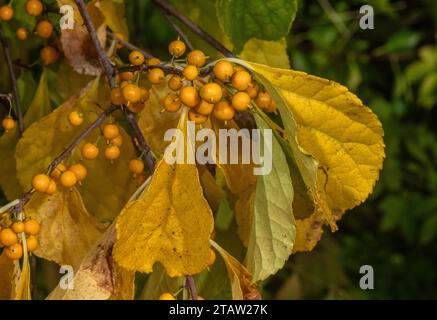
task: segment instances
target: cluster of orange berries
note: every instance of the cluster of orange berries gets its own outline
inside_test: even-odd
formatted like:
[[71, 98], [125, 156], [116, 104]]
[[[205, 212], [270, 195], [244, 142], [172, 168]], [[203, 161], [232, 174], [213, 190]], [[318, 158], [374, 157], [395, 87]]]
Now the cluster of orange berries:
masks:
[[[35, 30], [35, 34], [43, 39], [48, 39], [53, 35], [54, 28], [51, 22], [45, 19], [38, 20]], [[59, 57], [59, 52], [55, 47], [51, 46], [44, 46], [40, 52], [40, 56], [44, 64], [47, 65], [51, 64], [57, 61]], [[25, 5], [25, 10], [28, 15], [35, 17], [40, 17], [44, 10], [44, 4], [39, 0], [28, 0]], [[3, 21], [10, 21], [14, 15], [14, 11], [11, 5], [3, 5], [0, 9], [0, 19]], [[19, 40], [25, 40], [29, 37], [29, 32], [23, 27], [19, 27], [16, 31], [16, 35]]]
[[6, 116], [2, 121], [2, 126], [6, 133], [7, 132], [8, 132], [16, 127], [16, 121], [10, 116]]
[[[177, 300], [176, 295], [177, 297], [177, 294], [169, 293], [170, 292], [165, 292], [160, 295], [159, 300]], [[216, 254], [214, 250], [212, 249], [210, 249], [210, 255], [208, 263], [208, 267], [210, 267], [215, 263], [216, 259]], [[197, 300], [206, 300], [201, 296], [197, 296]]]
[[5, 247], [4, 251], [7, 257], [13, 260], [19, 260], [23, 255], [23, 244], [21, 243], [21, 239], [19, 235], [24, 232], [26, 236], [26, 246], [28, 252], [32, 252], [37, 249], [38, 245], [37, 235], [40, 231], [40, 224], [34, 219], [30, 219], [23, 221], [15, 221], [5, 228], [0, 227], [0, 247]]
[[68, 169], [65, 165], [61, 163], [51, 172], [50, 177], [46, 174], [38, 174], [33, 177], [32, 182], [32, 187], [36, 192], [45, 193], [49, 195], [53, 195], [57, 190], [57, 179], [61, 185], [66, 188], [70, 188], [74, 187], [77, 183], [81, 183], [85, 179], [87, 175], [87, 170], [85, 166], [79, 163], [71, 165]]

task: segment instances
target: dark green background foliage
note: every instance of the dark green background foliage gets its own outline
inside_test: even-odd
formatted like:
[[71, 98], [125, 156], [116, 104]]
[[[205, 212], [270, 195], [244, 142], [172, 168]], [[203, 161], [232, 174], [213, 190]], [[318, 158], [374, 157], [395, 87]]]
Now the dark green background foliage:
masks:
[[[319, 0], [315, 1], [298, 1], [298, 11], [287, 40], [292, 68], [334, 80], [346, 85], [362, 99], [379, 116], [385, 130], [386, 158], [380, 180], [373, 194], [367, 202], [346, 214], [339, 223], [340, 231], [333, 235], [326, 229], [321, 241], [313, 252], [293, 255], [282, 270], [268, 281], [264, 288], [264, 298], [293, 299], [327, 298], [334, 299], [437, 298], [437, 106], [437, 47], [435, 43], [437, 36], [437, 2], [433, 0], [398, 1], [380, 0], [357, 1]], [[167, 45], [176, 35], [149, 0], [127, 1], [127, 15], [131, 42], [149, 49], [158, 56], [165, 58]], [[214, 21], [215, 9], [209, 1], [184, 0], [174, 3], [192, 17]], [[361, 30], [359, 26], [359, 7], [365, 4], [373, 5], [375, 12], [375, 30]], [[365, 264], [373, 266], [375, 273], [375, 290], [361, 290], [358, 284], [360, 279], [359, 268]], [[2, 65], [1, 90], [5, 88], [6, 76]], [[25, 52], [23, 59], [32, 62], [33, 52]], [[42, 288], [51, 286], [43, 279], [38, 279]], [[211, 48], [200, 46], [211, 55]], [[194, 45], [201, 43], [197, 38], [193, 38]]]

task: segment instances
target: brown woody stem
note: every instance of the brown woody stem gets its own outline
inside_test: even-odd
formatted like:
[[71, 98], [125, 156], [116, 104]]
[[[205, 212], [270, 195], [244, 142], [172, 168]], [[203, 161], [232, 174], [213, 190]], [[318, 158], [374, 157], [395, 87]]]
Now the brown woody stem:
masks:
[[180, 36], [184, 41], [190, 50], [190, 51], [194, 50], [194, 47], [188, 37], [183, 31], [171, 18], [168, 13], [163, 10], [162, 10], [164, 16], [168, 22], [172, 27]]
[[107, 35], [125, 47], [131, 50], [135, 50], [140, 52], [147, 58], [152, 58], [153, 56], [153, 55], [143, 49], [140, 48], [127, 41], [126, 41], [115, 36], [112, 32], [108, 31], [107, 30]]

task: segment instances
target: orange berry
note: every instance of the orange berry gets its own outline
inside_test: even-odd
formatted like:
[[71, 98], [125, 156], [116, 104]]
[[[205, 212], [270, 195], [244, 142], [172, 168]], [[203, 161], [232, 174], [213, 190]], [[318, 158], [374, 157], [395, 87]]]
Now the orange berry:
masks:
[[183, 85], [183, 81], [181, 77], [177, 75], [173, 75], [169, 80], [168, 82], [168, 86], [171, 90], [176, 91], [177, 91], [181, 89]]
[[184, 54], [186, 49], [186, 47], [185, 43], [179, 40], [174, 40], [176, 41], [173, 41], [169, 44], [168, 49], [169, 52], [173, 57], [178, 58]]
[[223, 60], [221, 60], [214, 65], [213, 71], [214, 73], [217, 78], [223, 81], [229, 81], [234, 71], [232, 64], [230, 62]]
[[86, 178], [87, 174], [87, 170], [85, 166], [81, 164], [75, 164], [71, 166], [70, 166], [68, 170], [74, 173], [77, 179], [77, 181], [82, 181]]
[[91, 143], [86, 143], [82, 148], [82, 155], [84, 159], [91, 160], [96, 159], [99, 153], [99, 150], [96, 145], [95, 145]]
[[271, 103], [272, 100], [270, 95], [268, 92], [264, 91], [263, 91], [259, 93], [255, 101], [258, 106], [259, 107], [263, 109], [269, 107]]
[[67, 169], [64, 164], [60, 163], [62, 164], [57, 165], [57, 167], [56, 168], [52, 170], [51, 175], [52, 178], [59, 178], [63, 172], [67, 170]]
[[187, 107], [194, 108], [200, 101], [200, 99], [198, 91], [195, 87], [190, 86], [186, 86], [181, 89], [179, 95], [180, 99], [184, 105], [189, 106]]
[[266, 112], [270, 113], [275, 112], [277, 108], [276, 103], [272, 98], [270, 105], [267, 107], [263, 109]]
[[28, 33], [26, 29], [22, 27], [21, 27], [17, 29], [16, 34], [17, 38], [20, 40], [26, 40], [28, 36]]
[[118, 135], [118, 136], [110, 140], [110, 144], [115, 145], [113, 146], [118, 146], [118, 147], [122, 146], [123, 142], [123, 138], [122, 135]]
[[115, 105], [122, 105], [126, 103], [126, 100], [123, 95], [122, 91], [120, 87], [116, 87], [116, 88], [111, 89], [110, 95], [111, 103]]
[[37, 235], [40, 231], [40, 224], [34, 219], [29, 219], [24, 222], [24, 232], [29, 235]]
[[232, 78], [232, 86], [238, 90], [242, 91], [246, 90], [251, 82], [251, 76], [248, 72], [244, 70], [240, 70], [240, 71], [235, 72]]
[[108, 140], [115, 139], [113, 138], [117, 137], [120, 133], [118, 126], [115, 124], [106, 124], [103, 128], [103, 136]]
[[59, 53], [54, 47], [50, 46], [45, 46], [47, 47], [42, 48], [40, 52], [40, 57], [43, 62], [44, 65], [50, 65], [56, 62], [59, 58]]
[[66, 188], [71, 188], [76, 185], [76, 184], [78, 180], [74, 172], [67, 170], [61, 175], [60, 180], [61, 184]]
[[165, 74], [163, 70], [159, 68], [153, 68], [155, 69], [151, 69], [148, 74], [148, 80], [153, 84], [159, 84], [163, 82], [165, 78]]
[[249, 96], [252, 99], [256, 98], [256, 95], [257, 97], [259, 91], [259, 87], [258, 83], [254, 82], [251, 82], [245, 91]]
[[213, 109], [214, 109], [214, 105], [205, 101], [206, 100], [201, 100], [201, 102], [197, 105], [195, 111], [199, 114], [206, 116], [212, 113]]
[[124, 99], [129, 102], [132, 103], [136, 103], [140, 101], [141, 99], [141, 91], [139, 87], [137, 85], [133, 84], [127, 84], [126, 86], [122, 87], [122, 91]]
[[249, 107], [251, 99], [250, 99], [249, 95], [245, 92], [237, 92], [232, 98], [232, 105], [234, 108], [236, 110], [241, 112], [242, 111], [246, 111]]
[[1, 230], [0, 235], [0, 242], [5, 246], [10, 246], [16, 244], [18, 241], [18, 239], [17, 235], [13, 230], [9, 228], [4, 228], [6, 229]]
[[139, 174], [143, 172], [144, 170], [144, 164], [142, 160], [140, 159], [132, 159], [129, 164], [129, 168], [131, 172], [135, 174]]
[[109, 160], [114, 160], [120, 157], [120, 151], [119, 147], [115, 146], [110, 146], [106, 148], [104, 152], [105, 157]]
[[140, 87], [141, 95], [141, 102], [146, 102], [149, 98], [150, 94], [148, 89], [144, 87]]
[[31, 16], [38, 16], [42, 13], [43, 9], [43, 5], [42, 5], [41, 1], [37, 0], [30, 0], [26, 2], [25, 8], [26, 12]]
[[46, 192], [48, 195], [52, 195], [56, 193], [57, 189], [57, 186], [55, 181], [51, 179], [49, 183], [49, 185], [46, 191]]
[[32, 235], [26, 239], [26, 243], [28, 252], [32, 252], [37, 249], [38, 245], [38, 241], [36, 237]]
[[191, 81], [195, 80], [199, 74], [199, 71], [197, 67], [193, 65], [189, 65], [184, 68], [182, 73], [186, 80]]
[[17, 260], [21, 258], [23, 254], [23, 252], [22, 245], [18, 243], [15, 244], [5, 248], [5, 252], [6, 256], [12, 260]]
[[198, 50], [194, 50], [190, 52], [187, 57], [187, 62], [189, 65], [193, 65], [199, 68], [203, 67], [205, 65], [206, 61], [206, 57], [204, 53], [202, 51]]
[[45, 174], [39, 174], [35, 176], [34, 176], [32, 180], [32, 187], [38, 192], [45, 193], [47, 190], [49, 186], [50, 178]]
[[181, 98], [180, 100], [179, 96], [173, 93], [169, 93], [164, 99], [163, 104], [167, 112], [175, 112], [179, 111], [182, 105]]
[[151, 58], [149, 58], [147, 62], [149, 66], [150, 65], [152, 66], [155, 65], [159, 65], [161, 62], [161, 60], [157, 58], [153, 57]]
[[198, 295], [197, 298], [197, 300], [205, 300], [203, 297]]
[[164, 293], [160, 295], [159, 300], [176, 300], [176, 299], [173, 294], [169, 293]]
[[43, 20], [39, 22], [36, 27], [36, 32], [39, 37], [46, 39], [48, 38], [52, 35], [53, 31], [53, 26], [50, 22], [46, 20]]
[[74, 111], [70, 113], [68, 117], [70, 123], [74, 126], [80, 126], [83, 122], [83, 115], [77, 111]]
[[7, 21], [11, 20], [12, 19], [14, 15], [14, 11], [12, 7], [8, 5], [5, 5], [0, 8], [0, 20]]
[[17, 234], [24, 232], [24, 223], [21, 221], [17, 221], [12, 224], [11, 229]]
[[10, 129], [11, 130], [16, 127], [16, 121], [11, 117], [8, 116], [4, 118], [2, 122], [2, 126], [7, 133]]
[[223, 95], [222, 89], [220, 85], [214, 82], [205, 85], [201, 88], [200, 93], [202, 99], [210, 103], [215, 103], [219, 102]]
[[134, 79], [135, 75], [134, 72], [131, 72], [127, 71], [125, 72], [119, 73], [120, 80], [124, 81], [128, 81]]
[[137, 66], [141, 65], [145, 62], [145, 58], [143, 54], [141, 52], [137, 51], [132, 51], [129, 55], [129, 60], [131, 64]]
[[210, 267], [215, 263], [216, 259], [216, 254], [214, 250], [212, 249], [210, 249], [210, 256], [208, 262], [208, 266]]
[[201, 124], [207, 121], [208, 117], [204, 115], [199, 114], [192, 110], [190, 110], [188, 116], [189, 114], [189, 120], [195, 123], [196, 124]]
[[140, 113], [145, 107], [145, 103], [143, 102], [138, 102], [140, 103], [129, 104], [128, 108], [131, 112], [136, 113]]
[[217, 119], [225, 121], [232, 120], [235, 114], [235, 111], [228, 101], [221, 101], [214, 106], [213, 114]]

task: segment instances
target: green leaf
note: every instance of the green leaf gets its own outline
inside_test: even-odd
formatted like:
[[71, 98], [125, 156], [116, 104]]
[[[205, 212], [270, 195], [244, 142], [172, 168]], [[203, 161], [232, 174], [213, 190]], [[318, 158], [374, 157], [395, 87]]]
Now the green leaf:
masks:
[[235, 46], [235, 52], [238, 53], [242, 50], [245, 43], [252, 38], [257, 38], [263, 40], [273, 40], [277, 41], [287, 35], [296, 14], [297, 8], [297, 0], [271, 0], [267, 1], [263, 0], [218, 0], [217, 5], [217, 12], [219, 19], [221, 25], [226, 34], [231, 40]]
[[140, 296], [140, 300], [157, 300], [162, 293], [167, 292], [175, 292], [184, 285], [184, 277], [169, 277], [166, 272], [165, 268], [160, 263], [156, 263], [153, 269], [153, 272], [148, 277], [145, 285]]
[[227, 230], [231, 224], [234, 216], [233, 211], [230, 205], [227, 193], [222, 198], [219, 205], [216, 216], [215, 217], [215, 224], [217, 228], [223, 230]]
[[254, 214], [252, 221], [251, 231], [246, 259], [246, 264], [249, 270], [253, 275], [253, 281], [265, 280], [268, 276], [276, 273], [281, 268], [291, 255], [296, 234], [295, 224], [292, 210], [293, 196], [293, 188], [286, 158], [279, 143], [273, 135], [271, 144], [265, 142], [264, 130], [270, 129], [257, 113], [255, 119], [261, 134], [260, 133], [261, 144], [272, 157], [272, 170], [269, 174], [259, 176], [257, 181]]

